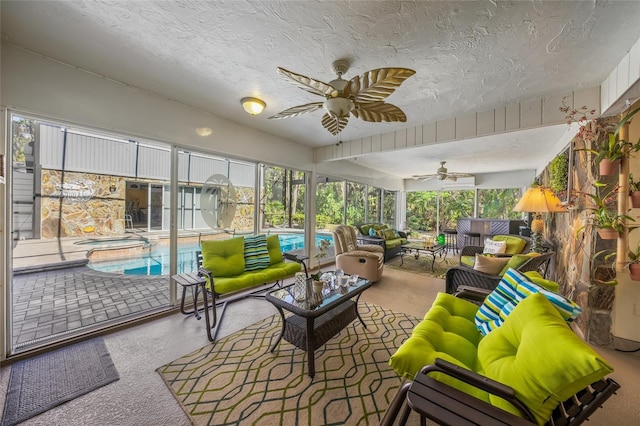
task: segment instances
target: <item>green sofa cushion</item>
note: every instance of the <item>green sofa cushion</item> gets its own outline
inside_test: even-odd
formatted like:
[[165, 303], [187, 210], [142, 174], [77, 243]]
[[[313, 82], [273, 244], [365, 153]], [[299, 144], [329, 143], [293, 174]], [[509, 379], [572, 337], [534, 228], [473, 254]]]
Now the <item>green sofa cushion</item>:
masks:
[[270, 259], [270, 265], [278, 264], [284, 261], [281, 249], [280, 242], [278, 235], [270, 235], [266, 237], [267, 243], [267, 247]]
[[280, 262], [262, 270], [253, 272], [256, 285], [270, 282], [274, 282], [293, 275], [301, 270], [302, 268], [301, 264], [296, 262]]
[[[523, 299], [515, 308], [501, 327], [491, 332], [481, 340], [478, 346], [478, 358], [482, 371], [477, 371], [486, 376], [514, 388], [517, 396], [532, 412], [540, 425], [545, 423], [558, 403], [565, 400], [588, 385], [604, 377], [613, 371], [612, 367], [570, 329], [553, 305], [540, 292]], [[502, 399], [491, 396], [491, 404], [517, 414], [516, 409]]]
[[244, 236], [244, 247], [245, 271], [251, 271], [264, 269], [270, 265], [270, 258], [267, 246], [266, 235], [258, 235], [254, 236]]
[[214, 277], [228, 277], [237, 276], [243, 273], [245, 268], [244, 247], [244, 237], [237, 237], [224, 240], [206, 240], [201, 243], [203, 259], [203, 267], [211, 271]]
[[398, 238], [395, 231], [392, 229], [388, 228], [383, 230], [383, 236], [385, 240], [390, 240]]
[[511, 235], [496, 235], [491, 238], [495, 241], [505, 241], [506, 245], [505, 254], [520, 254], [526, 245], [527, 241], [517, 236]]
[[477, 346], [482, 336], [475, 327], [474, 318], [479, 306], [446, 293], [439, 292], [431, 308], [420, 323], [415, 327], [410, 338], [405, 341], [390, 358], [389, 364], [400, 376], [412, 380], [417, 372], [424, 366], [433, 363], [436, 358], [441, 358], [472, 370], [476, 367], [476, 358]]
[[[215, 294], [223, 294], [246, 289], [257, 284], [256, 281], [256, 272], [245, 272], [237, 276], [229, 277], [214, 277], [215, 289]], [[207, 280], [206, 288], [211, 292], [211, 283]]]

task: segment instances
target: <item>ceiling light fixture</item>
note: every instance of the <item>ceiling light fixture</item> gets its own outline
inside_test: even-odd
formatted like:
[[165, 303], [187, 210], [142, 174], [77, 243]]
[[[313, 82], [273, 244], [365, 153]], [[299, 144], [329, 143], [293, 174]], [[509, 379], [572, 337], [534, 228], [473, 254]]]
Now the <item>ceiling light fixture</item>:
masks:
[[212, 129], [207, 127], [196, 128], [196, 133], [201, 136], [204, 137], [208, 136], [212, 134]]
[[245, 111], [251, 115], [257, 115], [263, 112], [263, 111], [266, 106], [265, 102], [257, 98], [251, 97], [246, 97], [241, 99], [241, 103]]

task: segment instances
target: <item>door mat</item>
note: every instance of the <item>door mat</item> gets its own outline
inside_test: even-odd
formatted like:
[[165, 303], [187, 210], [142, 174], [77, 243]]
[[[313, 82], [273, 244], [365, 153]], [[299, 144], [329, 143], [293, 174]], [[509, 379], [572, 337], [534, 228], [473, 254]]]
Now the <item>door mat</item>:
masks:
[[11, 369], [7, 394], [1, 426], [11, 426], [44, 412], [54, 407], [120, 379], [102, 337], [98, 337], [12, 364]]

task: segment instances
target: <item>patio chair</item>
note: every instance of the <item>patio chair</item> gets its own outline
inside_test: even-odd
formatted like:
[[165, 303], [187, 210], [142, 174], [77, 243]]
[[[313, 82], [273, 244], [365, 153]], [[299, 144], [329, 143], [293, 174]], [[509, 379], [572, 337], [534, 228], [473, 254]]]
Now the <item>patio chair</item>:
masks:
[[[493, 275], [478, 271], [466, 266], [456, 266], [447, 270], [445, 278], [446, 292], [454, 295], [460, 286], [467, 286], [490, 290], [494, 290], [502, 278], [502, 275]], [[538, 271], [543, 278], [545, 278], [549, 263], [555, 255], [555, 252], [548, 252], [535, 257], [530, 258], [524, 263], [515, 269], [521, 272]]]
[[351, 275], [356, 274], [373, 282], [378, 282], [382, 275], [384, 263], [384, 250], [382, 246], [378, 245], [358, 245], [358, 241], [356, 237], [356, 232], [353, 227], [345, 225], [338, 225], [333, 233], [336, 257], [336, 267]]
[[442, 425], [502, 425], [506, 426], [531, 425], [580, 425], [621, 387], [607, 375], [614, 370], [601, 356], [573, 332], [555, 303], [541, 292], [534, 293], [517, 302], [502, 324], [484, 336], [476, 326], [476, 315], [481, 308], [472, 302], [482, 301], [490, 292], [464, 286], [455, 295], [440, 293], [422, 321], [391, 358], [389, 363], [400, 376], [412, 381], [402, 385], [386, 412], [380, 425], [391, 426], [399, 416], [399, 424], [405, 424], [412, 409], [419, 414], [423, 425], [426, 418]]

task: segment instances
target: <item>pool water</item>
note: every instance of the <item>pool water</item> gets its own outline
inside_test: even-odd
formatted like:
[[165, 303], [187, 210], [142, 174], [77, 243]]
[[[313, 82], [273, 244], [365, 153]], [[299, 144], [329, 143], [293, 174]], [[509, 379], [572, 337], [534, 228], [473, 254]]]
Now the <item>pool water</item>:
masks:
[[[87, 265], [92, 269], [104, 272], [119, 273], [129, 275], [169, 275], [169, 269], [170, 255], [168, 246], [158, 246], [149, 252], [133, 258], [106, 260], [108, 261], [91, 262]], [[177, 258], [178, 266], [178, 273], [185, 273], [197, 271], [197, 266], [195, 252], [200, 250], [199, 244], [192, 244], [188, 245], [179, 245]], [[281, 248], [283, 252], [287, 252], [304, 248], [304, 234], [279, 234]], [[320, 235], [316, 235], [316, 246], [322, 240], [329, 240], [333, 242], [332, 236]]]

